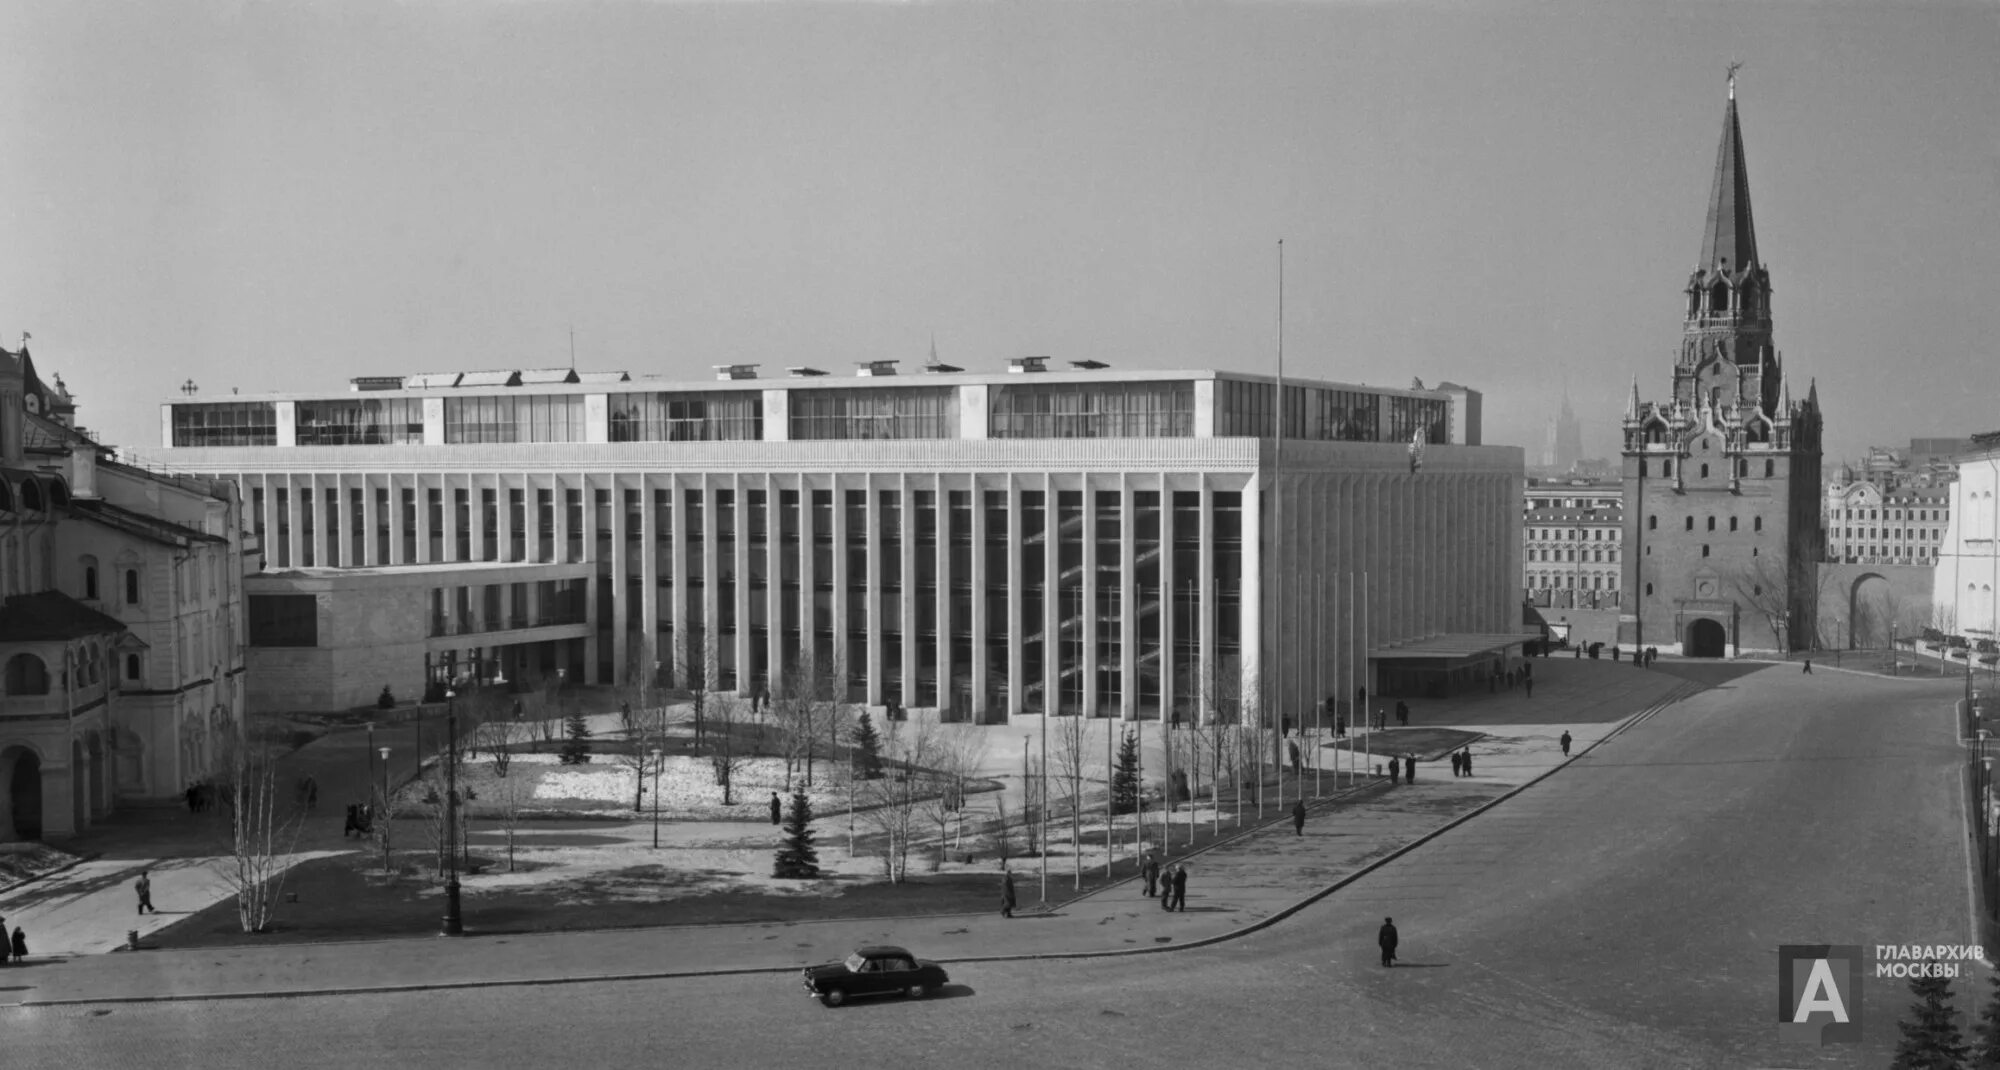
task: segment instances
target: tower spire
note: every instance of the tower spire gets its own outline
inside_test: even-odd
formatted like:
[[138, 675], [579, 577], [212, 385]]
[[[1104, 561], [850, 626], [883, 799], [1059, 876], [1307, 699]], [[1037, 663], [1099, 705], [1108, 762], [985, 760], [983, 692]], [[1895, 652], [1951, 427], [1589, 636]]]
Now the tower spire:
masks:
[[1735, 71], [1741, 64], [1732, 64], [1729, 73], [1729, 92], [1721, 141], [1717, 157], [1698, 269], [1712, 271], [1721, 270], [1733, 275], [1758, 265], [1758, 260], [1746, 164], [1735, 97]]

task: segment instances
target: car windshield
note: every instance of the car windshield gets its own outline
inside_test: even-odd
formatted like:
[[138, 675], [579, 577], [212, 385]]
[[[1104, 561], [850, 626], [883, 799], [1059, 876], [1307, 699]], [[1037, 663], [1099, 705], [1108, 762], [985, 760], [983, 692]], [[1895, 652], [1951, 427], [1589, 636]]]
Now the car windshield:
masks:
[[861, 972], [868, 961], [858, 951], [850, 955], [844, 962], [845, 967], [851, 972]]

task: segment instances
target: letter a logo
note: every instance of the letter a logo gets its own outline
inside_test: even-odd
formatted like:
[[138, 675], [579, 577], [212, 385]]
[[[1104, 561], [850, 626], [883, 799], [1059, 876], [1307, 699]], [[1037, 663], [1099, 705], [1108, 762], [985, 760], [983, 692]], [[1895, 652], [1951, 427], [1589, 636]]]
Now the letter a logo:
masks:
[[1781, 945], [1779, 949], [1779, 1035], [1785, 1041], [1821, 1045], [1859, 1042], [1862, 1034], [1861, 984], [1864, 971], [1860, 946], [1800, 945]]
[[1822, 958], [1812, 960], [1804, 991], [1799, 996], [1793, 1022], [1806, 1023], [1814, 1012], [1830, 1013], [1834, 1022], [1845, 1023], [1850, 1020], [1835, 981], [1828, 960]]

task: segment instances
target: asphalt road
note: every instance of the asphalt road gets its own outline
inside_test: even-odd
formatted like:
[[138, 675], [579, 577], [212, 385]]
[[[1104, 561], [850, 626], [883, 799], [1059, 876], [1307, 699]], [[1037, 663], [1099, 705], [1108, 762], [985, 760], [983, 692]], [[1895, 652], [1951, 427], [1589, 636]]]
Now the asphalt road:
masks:
[[[1781, 668], [1739, 676], [1646, 720], [1555, 776], [1265, 932], [1207, 949], [1115, 959], [960, 964], [944, 997], [921, 1003], [889, 1001], [828, 1011], [807, 1000], [791, 974], [371, 996], [6, 1011], [0, 1017], [7, 1066], [588, 1066], [763, 1067], [823, 1065], [995, 1066], [1790, 1067], [1887, 1065], [1908, 996], [1899, 984], [1869, 982], [1865, 1045], [1825, 1050], [1779, 1043], [1775, 1034], [1778, 943], [1967, 943], [1971, 926], [1949, 684], [1914, 684]], [[1394, 915], [1403, 934], [1402, 967], [1380, 968], [1373, 937], [1383, 915]]]

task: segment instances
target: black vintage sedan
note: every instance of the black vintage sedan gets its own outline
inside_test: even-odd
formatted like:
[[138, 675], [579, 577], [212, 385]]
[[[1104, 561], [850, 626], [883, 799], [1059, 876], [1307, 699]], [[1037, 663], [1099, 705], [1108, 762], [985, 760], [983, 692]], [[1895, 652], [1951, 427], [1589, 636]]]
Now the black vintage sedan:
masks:
[[860, 947], [843, 961], [804, 968], [801, 980], [807, 993], [829, 1007], [838, 1007], [850, 998], [888, 994], [901, 994], [910, 998], [922, 998], [938, 991], [950, 981], [945, 970], [935, 962], [917, 959], [905, 948], [884, 945]]

